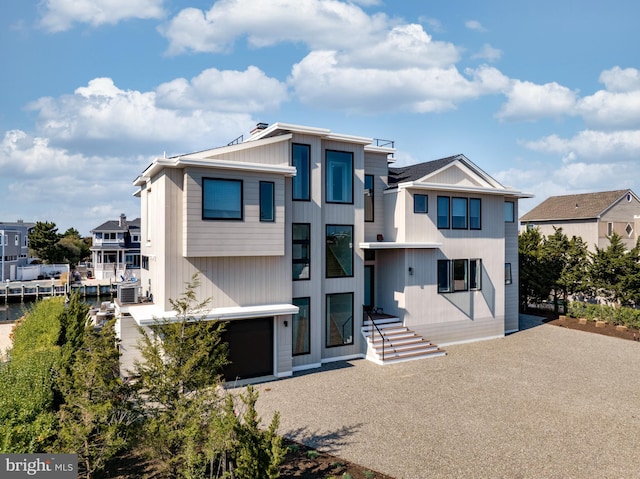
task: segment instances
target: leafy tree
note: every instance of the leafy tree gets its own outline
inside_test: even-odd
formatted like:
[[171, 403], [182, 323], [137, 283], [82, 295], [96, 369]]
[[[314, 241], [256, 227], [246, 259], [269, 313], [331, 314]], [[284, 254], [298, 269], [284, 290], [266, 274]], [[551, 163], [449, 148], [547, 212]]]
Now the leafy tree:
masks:
[[558, 313], [558, 297], [563, 296], [562, 281], [561, 283], [562, 275], [567, 263], [567, 254], [569, 247], [569, 243], [566, 235], [562, 232], [562, 228], [554, 228], [554, 234], [548, 237], [544, 238], [541, 248], [541, 253], [540, 260], [542, 267], [543, 275], [540, 279], [553, 295], [554, 303], [554, 311]]
[[565, 260], [562, 273], [558, 283], [563, 292], [563, 297], [566, 302], [570, 296], [580, 293], [587, 293], [589, 286], [589, 273], [590, 263], [587, 244], [579, 237], [573, 236], [568, 242], [568, 247], [565, 253]]
[[592, 262], [590, 270], [590, 276], [592, 280], [592, 287], [596, 296], [602, 297], [607, 301], [614, 302], [618, 302], [623, 305], [627, 305], [629, 301], [625, 290], [628, 276], [630, 272], [630, 261], [626, 254], [626, 249], [620, 236], [614, 232], [610, 237], [610, 243], [608, 247], [603, 249], [596, 247], [595, 253], [592, 253]]
[[526, 311], [528, 303], [535, 302], [539, 302], [548, 298], [551, 289], [551, 285], [546, 275], [544, 263], [542, 259], [543, 251], [543, 237], [540, 233], [538, 228], [528, 228], [520, 234], [518, 242], [519, 260], [519, 271], [520, 283], [519, 287], [520, 301], [520, 307], [521, 311]]
[[[62, 371], [59, 382], [64, 402], [59, 411], [59, 428], [57, 446], [58, 451], [78, 454], [81, 478], [92, 478], [98, 472], [104, 469], [106, 463], [129, 445], [138, 414], [132, 400], [132, 390], [119, 376], [119, 356], [114, 327], [115, 320], [111, 320], [98, 331], [91, 327], [82, 329], [81, 346], [77, 351], [74, 362], [69, 371]], [[69, 344], [78, 340], [77, 335], [69, 334]]]
[[52, 222], [36, 222], [36, 223], [28, 238], [29, 242], [29, 246], [32, 251], [32, 255], [38, 257], [43, 261], [49, 263], [53, 263], [58, 254], [56, 251], [56, 246], [60, 238], [56, 225]]

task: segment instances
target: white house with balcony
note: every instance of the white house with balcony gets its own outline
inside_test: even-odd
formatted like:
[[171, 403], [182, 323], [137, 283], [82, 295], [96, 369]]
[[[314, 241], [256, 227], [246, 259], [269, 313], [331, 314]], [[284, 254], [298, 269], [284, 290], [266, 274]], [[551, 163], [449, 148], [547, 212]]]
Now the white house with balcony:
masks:
[[518, 329], [518, 265], [516, 213], [519, 199], [530, 196], [498, 182], [463, 155], [394, 169], [394, 143], [334, 132], [329, 129], [279, 123], [259, 125], [246, 140], [218, 148], [169, 158], [158, 158], [133, 182], [141, 201], [141, 295], [152, 302], [119, 305], [124, 371], [130, 367], [136, 355], [137, 325], [147, 326], [157, 318], [174, 318], [169, 299], [178, 298], [195, 272], [200, 274], [199, 300], [211, 299], [207, 320], [228, 322], [226, 334], [232, 363], [224, 372], [227, 379], [282, 377], [332, 361], [365, 357], [383, 365], [390, 362], [445, 355], [442, 345], [500, 337]]
[[110, 220], [91, 230], [92, 236], [92, 245], [91, 250], [94, 275], [96, 279], [111, 279], [118, 281], [139, 277], [140, 263], [140, 218], [129, 221], [123, 213], [117, 220]]

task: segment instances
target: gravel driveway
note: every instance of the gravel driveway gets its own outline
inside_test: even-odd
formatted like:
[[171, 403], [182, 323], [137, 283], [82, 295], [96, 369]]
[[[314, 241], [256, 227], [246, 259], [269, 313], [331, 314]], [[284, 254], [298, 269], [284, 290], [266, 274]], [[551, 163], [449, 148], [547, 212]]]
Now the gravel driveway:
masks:
[[380, 366], [364, 360], [334, 363], [317, 370], [257, 386], [260, 393], [257, 409], [266, 421], [276, 409], [281, 413], [281, 432], [304, 443], [400, 479], [441, 478], [640, 478], [640, 343], [541, 324], [501, 339], [449, 346], [445, 357]]

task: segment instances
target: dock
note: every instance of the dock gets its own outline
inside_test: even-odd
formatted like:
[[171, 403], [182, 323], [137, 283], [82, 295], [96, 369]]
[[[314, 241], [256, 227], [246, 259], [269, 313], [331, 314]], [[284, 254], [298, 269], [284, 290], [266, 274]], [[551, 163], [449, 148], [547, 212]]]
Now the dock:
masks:
[[6, 303], [12, 301], [36, 300], [48, 297], [65, 296], [75, 292], [80, 293], [81, 297], [93, 297], [111, 299], [117, 295], [117, 284], [109, 280], [98, 280], [92, 279], [74, 283], [63, 283], [59, 281], [41, 280], [0, 283], [0, 303]]

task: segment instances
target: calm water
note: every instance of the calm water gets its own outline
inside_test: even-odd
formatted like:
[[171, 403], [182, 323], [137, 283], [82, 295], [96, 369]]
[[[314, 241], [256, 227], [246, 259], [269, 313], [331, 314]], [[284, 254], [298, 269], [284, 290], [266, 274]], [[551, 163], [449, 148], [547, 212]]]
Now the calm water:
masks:
[[[32, 306], [36, 302], [35, 301], [27, 301], [23, 303], [17, 302], [10, 302], [8, 303], [0, 302], [0, 321], [15, 320], [23, 316], [25, 310]], [[92, 307], [100, 305], [103, 301], [108, 300], [108, 298], [103, 298], [99, 299], [94, 297], [83, 298], [83, 302], [84, 302]]]

